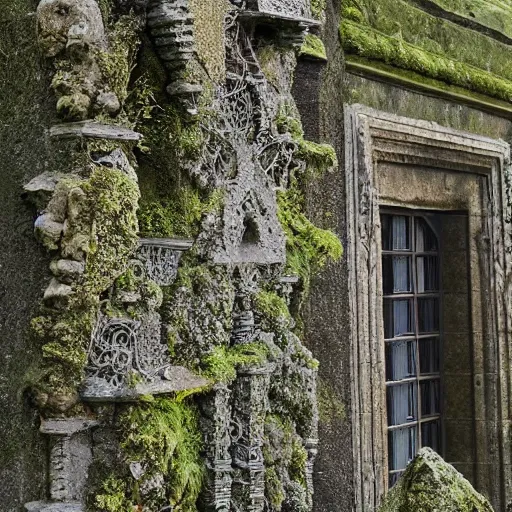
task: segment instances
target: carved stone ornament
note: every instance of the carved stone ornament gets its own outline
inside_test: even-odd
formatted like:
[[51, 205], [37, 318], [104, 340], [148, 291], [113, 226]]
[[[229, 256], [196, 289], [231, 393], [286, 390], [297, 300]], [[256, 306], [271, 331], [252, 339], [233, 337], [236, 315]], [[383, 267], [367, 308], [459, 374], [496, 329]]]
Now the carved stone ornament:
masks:
[[131, 401], [148, 394], [162, 394], [203, 387], [209, 384], [208, 380], [194, 374], [182, 367], [171, 366], [167, 346], [162, 340], [159, 314], [154, 313], [145, 315], [140, 321], [124, 318], [110, 318], [100, 315], [91, 339], [88, 355], [88, 364], [86, 368], [86, 378], [81, 391], [82, 399], [90, 401]]
[[193, 244], [193, 240], [179, 240], [155, 238], [144, 238], [140, 240], [140, 245], [135, 259], [132, 263], [137, 271], [142, 272], [144, 276], [161, 286], [170, 286], [174, 281], [177, 274], [179, 262], [183, 252], [191, 248]]
[[50, 450], [49, 471], [50, 482], [49, 489], [49, 501], [38, 501], [25, 504], [25, 509], [30, 512], [83, 512], [86, 507], [82, 504], [85, 497], [86, 487], [89, 467], [93, 459], [90, 429], [98, 426], [99, 422], [90, 420], [86, 418], [72, 418], [68, 419], [61, 418], [57, 419], [42, 420], [40, 432], [49, 437]]
[[194, 178], [202, 185], [226, 189], [226, 201], [221, 217], [207, 219], [213, 229], [219, 231], [220, 242], [210, 246], [210, 255], [215, 263], [249, 263], [267, 265], [285, 262], [285, 237], [277, 215], [277, 205], [276, 190], [286, 188], [290, 171], [297, 165], [294, 159], [296, 147], [289, 134], [280, 134], [273, 123], [275, 111], [267, 106], [267, 102], [274, 106], [275, 99], [269, 96], [268, 85], [255, 58], [250, 41], [239, 26], [229, 49], [231, 64], [226, 84], [216, 101], [216, 109], [219, 113], [217, 121], [212, 125], [204, 127], [208, 137], [204, 146], [201, 161], [192, 171]]
[[256, 10], [260, 12], [281, 14], [286, 16], [304, 18], [308, 19], [311, 18], [311, 11], [310, 0], [247, 0], [247, 6], [249, 9]]

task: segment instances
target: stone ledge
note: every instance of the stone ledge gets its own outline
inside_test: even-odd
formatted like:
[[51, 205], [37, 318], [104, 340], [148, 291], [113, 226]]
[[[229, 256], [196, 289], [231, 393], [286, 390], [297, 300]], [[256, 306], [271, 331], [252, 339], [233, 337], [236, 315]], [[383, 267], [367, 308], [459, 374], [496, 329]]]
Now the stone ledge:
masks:
[[265, 22], [283, 26], [290, 29], [295, 28], [299, 30], [304, 30], [309, 28], [321, 26], [321, 22], [313, 19], [298, 17], [296, 16], [278, 13], [261, 11], [249, 11], [245, 10], [239, 12], [238, 16], [241, 21], [246, 21]]
[[149, 395], [162, 395], [203, 388], [211, 384], [211, 381], [205, 378], [194, 374], [184, 367], [176, 366], [171, 366], [164, 371], [164, 379], [155, 381], [137, 384], [132, 388], [124, 387], [116, 388], [103, 379], [91, 377], [85, 380], [81, 393], [82, 400], [92, 402], [129, 402], [138, 401], [143, 397]]
[[24, 506], [27, 512], [84, 512], [85, 509], [82, 503], [78, 502], [51, 502], [38, 501], [26, 503]]
[[57, 139], [86, 138], [103, 139], [125, 141], [137, 141], [141, 140], [143, 136], [141, 134], [127, 128], [119, 126], [103, 124], [92, 121], [81, 121], [79, 122], [72, 122], [55, 125], [50, 128], [50, 136]]
[[85, 418], [59, 419], [61, 418], [54, 419], [42, 420], [40, 428], [41, 433], [49, 435], [62, 435], [67, 436], [88, 430], [99, 425], [99, 421], [90, 420]]

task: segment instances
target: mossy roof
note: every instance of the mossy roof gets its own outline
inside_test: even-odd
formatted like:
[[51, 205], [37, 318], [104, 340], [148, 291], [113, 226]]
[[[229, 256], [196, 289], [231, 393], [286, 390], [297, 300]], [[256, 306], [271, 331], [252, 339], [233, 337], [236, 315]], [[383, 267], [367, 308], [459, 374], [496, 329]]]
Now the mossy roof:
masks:
[[[497, 40], [485, 33], [453, 22], [418, 8], [415, 0], [343, 0], [340, 35], [346, 52], [421, 74], [427, 77], [510, 102], [509, 92], [512, 85], [512, 46]], [[479, 4], [482, 14], [485, 10], [480, 0], [437, 0], [438, 4], [462, 5]], [[501, 9], [510, 8], [512, 13], [512, 2], [489, 1], [489, 12], [495, 12], [498, 3]]]

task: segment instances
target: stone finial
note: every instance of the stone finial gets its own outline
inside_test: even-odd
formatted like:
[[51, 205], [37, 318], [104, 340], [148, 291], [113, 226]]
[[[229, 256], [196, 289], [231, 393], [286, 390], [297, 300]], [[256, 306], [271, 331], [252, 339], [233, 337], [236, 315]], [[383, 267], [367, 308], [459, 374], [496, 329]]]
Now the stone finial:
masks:
[[381, 507], [378, 512], [399, 512], [404, 510], [443, 511], [455, 510], [459, 512], [493, 512], [491, 505], [485, 497], [478, 493], [466, 479], [449, 464], [430, 448], [424, 447], [409, 464], [406, 470], [397, 483], [388, 493]]

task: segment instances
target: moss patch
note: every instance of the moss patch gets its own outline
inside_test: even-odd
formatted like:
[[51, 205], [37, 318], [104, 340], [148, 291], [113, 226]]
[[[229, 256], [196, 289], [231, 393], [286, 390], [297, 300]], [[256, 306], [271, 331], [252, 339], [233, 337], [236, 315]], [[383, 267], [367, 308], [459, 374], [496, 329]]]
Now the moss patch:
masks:
[[318, 60], [327, 61], [327, 57], [326, 50], [325, 46], [322, 40], [317, 36], [313, 34], [307, 34], [304, 43], [300, 49], [299, 54], [301, 56], [310, 58]]
[[370, 59], [378, 60], [405, 70], [410, 70], [434, 79], [439, 80], [507, 101], [512, 101], [512, 82], [474, 67], [427, 51], [396, 38], [391, 37], [368, 27], [360, 25], [349, 20], [344, 20], [340, 26], [340, 34], [344, 49], [348, 52]]
[[96, 510], [106, 510], [110, 512], [125, 512], [129, 510], [157, 510], [170, 505], [174, 510], [184, 512], [197, 512], [196, 502], [203, 483], [204, 475], [204, 468], [201, 458], [202, 441], [198, 424], [198, 414], [196, 408], [188, 402], [166, 398], [159, 398], [147, 403], [129, 407], [120, 417], [122, 436], [121, 445], [128, 463], [140, 464], [143, 469], [143, 474], [139, 480], [126, 476], [111, 475], [104, 483], [102, 488], [95, 498]]

